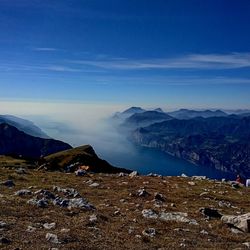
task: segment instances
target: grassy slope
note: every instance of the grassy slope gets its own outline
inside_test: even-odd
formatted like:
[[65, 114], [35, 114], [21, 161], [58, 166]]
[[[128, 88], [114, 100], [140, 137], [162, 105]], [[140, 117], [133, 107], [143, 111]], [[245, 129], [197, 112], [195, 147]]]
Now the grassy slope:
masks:
[[107, 162], [106, 161], [99, 158], [98, 157], [93, 149], [90, 145], [87, 145], [79, 147], [59, 152], [45, 157], [45, 161], [49, 163], [50, 167], [49, 167], [51, 170], [56, 169], [63, 169], [67, 166], [73, 163], [80, 162], [82, 166], [83, 165], [90, 166], [90, 170], [94, 172], [98, 172], [115, 173], [123, 171], [126, 172], [128, 170], [116, 168], [111, 165]]
[[[0, 213], [1, 219], [10, 225], [8, 229], [0, 232], [1, 235], [12, 240], [10, 245], [5, 246], [5, 249], [14, 249], [18, 247], [22, 249], [48, 249], [54, 246], [63, 249], [179, 249], [181, 242], [185, 244], [187, 249], [234, 249], [240, 247], [244, 249], [242, 243], [250, 240], [250, 234], [233, 234], [228, 227], [217, 220], [206, 221], [202, 215], [198, 212], [199, 208], [204, 206], [217, 208], [224, 214], [233, 214], [250, 212], [250, 189], [242, 188], [237, 190], [226, 184], [214, 181], [193, 181], [197, 184], [193, 187], [188, 184], [189, 178], [167, 177], [162, 178], [141, 176], [136, 178], [122, 177], [112, 175], [96, 174], [84, 177], [77, 177], [72, 174], [68, 174], [57, 172], [42, 172], [30, 169], [26, 175], [17, 175], [13, 169], [0, 169], [0, 181], [12, 178], [17, 186], [10, 189], [0, 185]], [[53, 184], [62, 187], [72, 187], [78, 190], [81, 195], [89, 200], [98, 209], [94, 211], [83, 211], [62, 209], [51, 205], [44, 209], [31, 206], [25, 202], [31, 197], [19, 197], [13, 196], [14, 192], [20, 189], [35, 186], [32, 190], [45, 189], [52, 190]], [[144, 208], [151, 208], [157, 211], [165, 210], [169, 212], [175, 211], [188, 213], [188, 217], [198, 220], [199, 226], [189, 225], [185, 223], [165, 222], [143, 218], [141, 212]], [[154, 207], [153, 196], [154, 192], [161, 192], [167, 200], [163, 207]], [[47, 242], [45, 236], [47, 232], [58, 234], [59, 240], [66, 242], [58, 245]], [[140, 187], [144, 187], [152, 195], [147, 198], [142, 198], [128, 195], [137, 191]], [[138, 238], [134, 235], [142, 235], [142, 231], [151, 227], [155, 228], [157, 232], [155, 237], [151, 238], [144, 236]], [[47, 230], [40, 226], [46, 222], [56, 222], [56, 229]], [[229, 201], [235, 208], [219, 207], [218, 202], [222, 200]], [[98, 222], [92, 225], [88, 221], [91, 214], [97, 214]], [[85, 182], [91, 179], [101, 185], [96, 188], [92, 188]], [[32, 233], [25, 232], [28, 226], [38, 227], [36, 231]], [[173, 230], [177, 228], [189, 229], [189, 232], [180, 232]], [[67, 234], [60, 231], [64, 228], [71, 229]], [[201, 196], [199, 195], [207, 189], [208, 195]], [[204, 229], [209, 235], [203, 235], [199, 232]], [[119, 209], [121, 214], [114, 216], [114, 212]], [[129, 235], [129, 229], [133, 228], [133, 232]], [[172, 208], [171, 203], [177, 204]], [[125, 198], [125, 202], [120, 200]]]

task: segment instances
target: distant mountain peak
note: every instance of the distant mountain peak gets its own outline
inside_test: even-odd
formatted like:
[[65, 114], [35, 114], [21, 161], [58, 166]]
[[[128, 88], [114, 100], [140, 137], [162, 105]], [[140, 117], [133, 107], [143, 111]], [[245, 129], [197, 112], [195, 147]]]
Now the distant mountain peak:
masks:
[[161, 108], [157, 108], [153, 110], [159, 112], [163, 113], [164, 112]]
[[144, 112], [145, 110], [140, 107], [137, 107], [133, 106], [129, 108], [122, 112], [124, 114], [130, 114]]

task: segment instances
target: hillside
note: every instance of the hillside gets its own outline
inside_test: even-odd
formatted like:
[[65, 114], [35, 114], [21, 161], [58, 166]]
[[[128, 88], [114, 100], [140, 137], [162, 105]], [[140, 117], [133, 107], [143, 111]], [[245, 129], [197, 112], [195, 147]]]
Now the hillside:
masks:
[[35, 137], [38, 137], [46, 139], [50, 139], [50, 137], [37, 126], [32, 122], [28, 120], [24, 119], [11, 115], [0, 115], [0, 124], [2, 123], [6, 123], [17, 128], [17, 129]]
[[[250, 235], [230, 225], [223, 223], [227, 217], [220, 219], [221, 215], [242, 215], [250, 212], [249, 195], [249, 189], [230, 183], [194, 177], [179, 177], [139, 176], [131, 177], [124, 175], [90, 174], [82, 177], [58, 172], [48, 172], [29, 170], [24, 174], [17, 173], [14, 169], [1, 169], [0, 173], [1, 193], [0, 209], [1, 219], [0, 246], [5, 249], [90, 249], [180, 249], [247, 249], [250, 241]], [[11, 189], [3, 184], [9, 179], [15, 184]]]
[[46, 169], [53, 170], [65, 170], [68, 166], [73, 165], [74, 165], [70, 171], [72, 172], [76, 170], [77, 170], [78, 167], [83, 166], [87, 166], [89, 167], [89, 171], [93, 172], [114, 173], [121, 172], [121, 171], [130, 173], [131, 171], [124, 169], [118, 168], [111, 165], [106, 161], [99, 158], [96, 154], [93, 148], [89, 145], [79, 147], [59, 152], [50, 155], [44, 158], [45, 161], [44, 161]]
[[25, 158], [39, 158], [53, 153], [72, 148], [69, 144], [56, 140], [52, 139], [45, 139], [29, 135], [6, 123], [2, 123], [0, 126], [0, 155], [13, 155], [18, 156], [20, 155]]

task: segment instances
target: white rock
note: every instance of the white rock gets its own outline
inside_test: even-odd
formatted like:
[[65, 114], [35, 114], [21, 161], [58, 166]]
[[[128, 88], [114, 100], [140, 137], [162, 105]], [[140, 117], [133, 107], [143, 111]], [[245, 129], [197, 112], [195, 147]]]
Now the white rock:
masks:
[[250, 250], [250, 242], [245, 242], [241, 244], [245, 245], [248, 249], [249, 248]]
[[129, 176], [130, 177], [134, 177], [139, 175], [137, 171], [134, 171], [130, 173]]
[[56, 227], [56, 223], [54, 222], [52, 223], [47, 223], [43, 224], [43, 227], [46, 229], [54, 229]]
[[50, 242], [55, 244], [59, 244], [60, 243], [56, 234], [47, 233], [46, 236], [46, 240]]
[[100, 186], [100, 184], [95, 182], [89, 185], [91, 187], [96, 187]]
[[229, 215], [225, 215], [221, 217], [222, 222], [228, 224], [232, 225], [237, 228], [244, 232], [249, 233], [250, 231], [250, 213], [246, 213], [246, 214], [235, 216]]
[[90, 222], [93, 223], [97, 221], [97, 216], [94, 214], [90, 216], [89, 219]]
[[37, 230], [35, 229], [37, 228], [30, 226], [28, 226], [27, 230], [26, 231], [31, 233]]

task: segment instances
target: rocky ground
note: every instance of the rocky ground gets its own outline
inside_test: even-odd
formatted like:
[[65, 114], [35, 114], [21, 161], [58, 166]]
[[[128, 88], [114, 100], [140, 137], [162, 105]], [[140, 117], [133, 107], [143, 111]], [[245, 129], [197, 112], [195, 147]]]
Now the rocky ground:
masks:
[[[0, 168], [0, 248], [5, 249], [120, 249], [235, 249], [245, 249], [250, 248], [250, 213], [250, 189], [230, 183], [194, 177], [188, 177], [134, 176], [129, 176], [125, 174], [86, 174], [82, 176], [77, 176], [73, 173], [50, 172], [20, 169]], [[221, 215], [246, 216], [244, 217], [229, 217]]]

